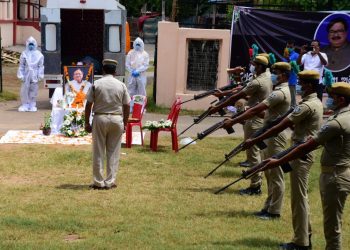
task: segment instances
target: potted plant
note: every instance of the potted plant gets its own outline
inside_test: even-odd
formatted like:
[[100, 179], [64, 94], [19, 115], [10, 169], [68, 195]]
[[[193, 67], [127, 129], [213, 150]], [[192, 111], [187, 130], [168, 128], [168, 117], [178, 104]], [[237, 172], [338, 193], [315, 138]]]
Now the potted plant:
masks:
[[44, 124], [41, 124], [40, 129], [41, 130], [43, 131], [43, 135], [46, 135], [47, 136], [51, 134], [51, 115], [49, 114], [45, 114], [44, 119]]

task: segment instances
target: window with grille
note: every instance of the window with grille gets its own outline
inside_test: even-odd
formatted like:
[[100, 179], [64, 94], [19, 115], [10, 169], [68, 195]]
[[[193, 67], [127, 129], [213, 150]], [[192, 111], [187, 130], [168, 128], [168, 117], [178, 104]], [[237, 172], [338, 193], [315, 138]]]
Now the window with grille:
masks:
[[207, 90], [215, 89], [217, 85], [218, 71], [218, 60], [220, 45], [220, 40], [188, 40], [188, 62], [187, 79], [186, 90], [196, 91]]

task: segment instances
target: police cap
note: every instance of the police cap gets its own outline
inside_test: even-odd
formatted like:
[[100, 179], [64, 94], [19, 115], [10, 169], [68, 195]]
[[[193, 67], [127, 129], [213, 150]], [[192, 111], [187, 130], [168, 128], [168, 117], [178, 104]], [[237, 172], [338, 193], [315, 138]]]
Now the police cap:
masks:
[[314, 70], [305, 70], [298, 73], [298, 78], [301, 80], [319, 80], [320, 76], [319, 72]]
[[263, 56], [256, 56], [254, 60], [253, 61], [253, 62], [267, 66], [268, 64], [269, 63], [267, 58]]
[[333, 83], [331, 87], [327, 89], [328, 93], [337, 94], [348, 97], [350, 97], [350, 84], [345, 82], [335, 82], [337, 83]]
[[117, 66], [118, 64], [119, 63], [115, 60], [111, 59], [104, 59], [102, 63], [104, 65], [110, 65]]
[[291, 71], [291, 65], [289, 63], [285, 62], [278, 62], [274, 64], [273, 64], [271, 68], [275, 70], [278, 69], [276, 70], [287, 71]]

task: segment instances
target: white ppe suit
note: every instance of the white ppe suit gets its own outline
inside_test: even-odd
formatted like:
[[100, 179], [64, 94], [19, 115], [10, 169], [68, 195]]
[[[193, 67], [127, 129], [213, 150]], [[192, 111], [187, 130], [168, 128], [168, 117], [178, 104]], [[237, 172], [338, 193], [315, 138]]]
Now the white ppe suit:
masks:
[[36, 103], [36, 99], [38, 92], [38, 82], [44, 78], [44, 57], [41, 52], [37, 50], [37, 42], [33, 37], [29, 37], [26, 42], [26, 49], [21, 53], [20, 60], [19, 68], [17, 73], [17, 77], [22, 80], [22, 84], [20, 93], [21, 101], [21, 105], [18, 109], [19, 112], [30, 111], [34, 112], [37, 111]]
[[133, 43], [133, 49], [128, 52], [126, 59], [126, 68], [130, 74], [128, 80], [128, 90], [131, 97], [135, 95], [141, 95], [146, 96], [146, 89], [147, 79], [146, 72], [149, 66], [149, 57], [148, 53], [144, 49], [144, 44], [141, 38], [137, 38]]

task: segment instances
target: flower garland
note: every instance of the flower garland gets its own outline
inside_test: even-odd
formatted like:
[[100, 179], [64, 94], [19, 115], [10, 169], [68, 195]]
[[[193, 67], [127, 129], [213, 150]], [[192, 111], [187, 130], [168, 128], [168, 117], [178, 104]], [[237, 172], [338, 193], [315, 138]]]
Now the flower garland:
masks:
[[76, 111], [73, 111], [68, 114], [64, 116], [64, 121], [60, 131], [64, 135], [68, 137], [80, 137], [84, 136], [88, 134], [85, 130], [85, 122], [84, 113]]
[[84, 91], [85, 85], [85, 83], [82, 83], [79, 91], [78, 92], [70, 82], [69, 85], [71, 92], [75, 94], [74, 102], [72, 103], [72, 107], [75, 108], [79, 108], [79, 106], [84, 107], [84, 103], [86, 95], [83, 91]]
[[172, 124], [172, 121], [170, 120], [166, 120], [164, 121], [163, 119], [159, 121], [146, 121], [145, 125], [141, 128], [146, 129], [151, 131], [154, 130], [161, 128], [171, 128]]

